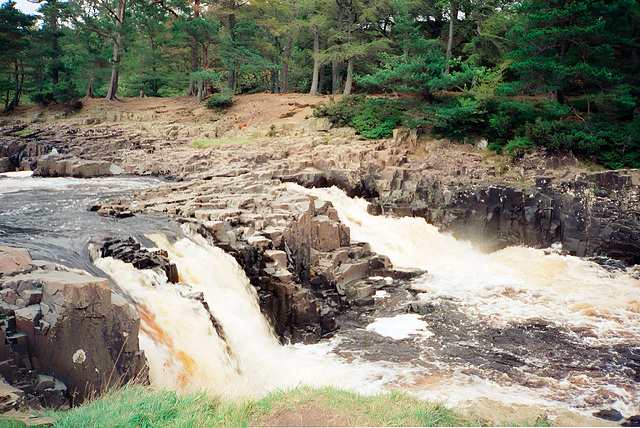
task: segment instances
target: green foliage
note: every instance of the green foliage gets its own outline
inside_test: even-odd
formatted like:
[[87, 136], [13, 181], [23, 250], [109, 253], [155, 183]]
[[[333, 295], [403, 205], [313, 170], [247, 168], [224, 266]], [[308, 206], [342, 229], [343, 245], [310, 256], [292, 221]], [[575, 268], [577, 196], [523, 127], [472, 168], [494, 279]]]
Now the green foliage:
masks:
[[214, 109], [227, 109], [233, 105], [233, 101], [232, 97], [220, 94], [214, 94], [213, 96], [206, 100], [205, 105], [207, 108]]
[[363, 94], [358, 94], [342, 98], [339, 102], [335, 102], [333, 98], [330, 98], [329, 104], [322, 103], [314, 109], [314, 115], [318, 117], [327, 117], [334, 125], [342, 127], [351, 126], [354, 118], [364, 107], [366, 103], [366, 98]]
[[404, 110], [403, 106], [400, 102], [382, 98], [380, 99], [368, 99], [365, 103], [364, 108], [352, 118], [352, 123], [356, 132], [365, 137], [371, 139], [376, 139], [388, 137], [393, 133], [393, 130], [404, 117]]
[[[383, 55], [384, 66], [371, 74], [356, 77], [356, 82], [364, 88], [370, 91], [392, 91], [403, 92], [408, 91], [417, 93], [426, 97], [434, 92], [461, 88], [471, 83], [478, 70], [458, 59], [447, 62], [443, 54], [439, 41], [434, 39], [426, 39], [422, 36], [418, 36], [411, 41], [410, 51], [414, 53], [410, 56], [400, 55], [395, 56]], [[452, 68], [451, 74], [446, 74], [447, 64]]]
[[440, 138], [445, 137], [457, 141], [461, 141], [468, 136], [478, 132], [484, 124], [486, 117], [486, 113], [480, 101], [473, 98], [465, 97], [456, 97], [449, 102], [438, 106], [434, 111], [432, 133]]
[[530, 139], [525, 136], [519, 136], [508, 142], [504, 147], [504, 153], [512, 157], [520, 157], [525, 152], [530, 150], [534, 146]]
[[403, 103], [383, 98], [367, 98], [362, 94], [342, 98], [337, 104], [332, 98], [328, 104], [320, 104], [314, 111], [314, 115], [320, 117], [326, 117], [336, 126], [352, 126], [357, 133], [367, 138], [376, 139], [387, 137], [392, 134], [393, 130], [405, 116]]

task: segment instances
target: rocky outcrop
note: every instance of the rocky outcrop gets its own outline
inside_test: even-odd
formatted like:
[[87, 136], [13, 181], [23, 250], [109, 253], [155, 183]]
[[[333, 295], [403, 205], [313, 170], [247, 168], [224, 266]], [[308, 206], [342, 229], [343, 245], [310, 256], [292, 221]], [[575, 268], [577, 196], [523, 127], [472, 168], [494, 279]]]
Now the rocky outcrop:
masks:
[[523, 245], [545, 247], [560, 243], [566, 253], [578, 256], [604, 256], [621, 260], [631, 264], [640, 264], [640, 172], [626, 170], [577, 175], [571, 180], [563, 180], [550, 176], [537, 177], [534, 188], [494, 183], [482, 183], [475, 185], [449, 185], [431, 177], [423, 177], [408, 170], [396, 170], [391, 179], [376, 184], [375, 188], [379, 196], [371, 200], [377, 212], [424, 217], [427, 221], [462, 238], [471, 240], [492, 251], [510, 245]]
[[6, 137], [0, 141], [0, 172], [20, 170], [30, 170], [34, 169], [37, 161], [40, 157], [44, 156], [52, 151], [53, 147], [49, 144], [42, 142], [15, 137]]
[[34, 176], [53, 177], [65, 177], [86, 178], [108, 176], [116, 175], [122, 173], [122, 169], [106, 161], [83, 160], [75, 157], [55, 155], [48, 155], [38, 160], [37, 167], [34, 172]]
[[247, 174], [239, 177], [225, 177], [168, 184], [160, 188], [141, 192], [137, 195], [135, 204], [125, 200], [114, 201], [100, 205], [97, 212], [114, 213], [124, 210], [130, 212], [166, 212], [175, 216], [196, 233], [235, 256], [258, 291], [262, 310], [271, 320], [282, 341], [313, 342], [336, 329], [335, 316], [345, 309], [373, 304], [374, 286], [366, 281], [368, 277], [381, 273], [390, 274], [391, 264], [386, 257], [372, 253], [367, 243], [351, 243], [349, 229], [339, 221], [337, 213], [332, 205], [289, 189], [278, 181]]
[[107, 239], [100, 243], [97, 243], [101, 257], [112, 257], [134, 265], [138, 269], [149, 269], [161, 272], [167, 277], [168, 282], [174, 283], [178, 283], [178, 274], [176, 265], [170, 262], [168, 258], [168, 254], [163, 250], [151, 251], [141, 247], [140, 243], [130, 237], [125, 239], [119, 238]]
[[111, 387], [134, 379], [142, 381], [146, 380], [146, 360], [138, 345], [139, 319], [134, 309], [127, 301], [113, 293], [106, 279], [93, 277], [81, 271], [68, 271], [49, 263], [29, 260], [26, 267], [24, 251], [0, 246], [0, 260], [19, 259], [21, 263], [14, 263], [14, 269], [4, 269], [0, 281], [0, 312], [3, 318], [0, 327], [0, 374], [29, 397], [30, 402], [54, 407], [72, 403], [80, 403], [87, 397], [104, 392]]

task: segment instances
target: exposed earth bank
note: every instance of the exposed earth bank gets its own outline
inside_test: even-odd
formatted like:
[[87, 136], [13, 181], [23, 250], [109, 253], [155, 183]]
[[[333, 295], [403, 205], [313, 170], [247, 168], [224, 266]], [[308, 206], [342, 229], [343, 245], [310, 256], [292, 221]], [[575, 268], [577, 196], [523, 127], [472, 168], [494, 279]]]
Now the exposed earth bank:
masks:
[[[350, 129], [333, 127], [326, 119], [313, 117], [313, 106], [329, 99], [304, 95], [259, 94], [236, 97], [236, 103], [223, 115], [193, 103], [193, 98], [157, 99], [125, 99], [121, 101], [87, 100], [80, 111], [41, 111], [31, 106], [0, 120], [0, 170], [34, 169], [36, 175], [88, 177], [123, 173], [166, 176], [171, 181], [159, 188], [139, 192], [134, 198], [106, 203], [92, 208], [102, 215], [127, 216], [155, 212], [167, 213], [235, 256], [259, 292], [262, 310], [270, 317], [282, 341], [313, 342], [337, 329], [341, 316], [373, 309], [375, 292], [380, 289], [402, 289], [403, 281], [420, 272], [394, 270], [386, 256], [374, 254], [366, 244], [350, 242], [349, 229], [340, 222], [333, 207], [292, 190], [287, 181], [310, 187], [338, 186], [352, 196], [367, 198], [374, 213], [419, 216], [439, 227], [488, 250], [521, 244], [545, 248], [560, 243], [567, 254], [590, 257], [617, 270], [640, 262], [640, 172], [633, 170], [591, 172], [572, 156], [535, 152], [515, 161], [487, 151], [485, 141], [472, 145], [432, 139], [420, 130], [398, 129], [390, 139], [371, 141], [359, 137]], [[392, 276], [393, 284], [369, 280], [370, 276]]]

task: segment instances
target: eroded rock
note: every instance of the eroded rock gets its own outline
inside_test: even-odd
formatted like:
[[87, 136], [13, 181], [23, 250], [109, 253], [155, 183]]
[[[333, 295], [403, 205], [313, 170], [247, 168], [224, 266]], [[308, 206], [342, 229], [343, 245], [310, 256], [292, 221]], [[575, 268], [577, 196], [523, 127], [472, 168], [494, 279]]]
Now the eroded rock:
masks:
[[42, 269], [48, 264], [34, 262], [27, 273], [18, 273], [0, 278], [1, 296], [0, 306], [5, 317], [0, 329], [0, 374], [27, 394], [36, 398], [44, 405], [55, 407], [70, 403], [80, 403], [88, 396], [102, 393], [114, 385], [134, 379], [146, 380], [146, 360], [138, 344], [139, 317], [128, 302], [112, 293], [107, 280], [76, 271]]

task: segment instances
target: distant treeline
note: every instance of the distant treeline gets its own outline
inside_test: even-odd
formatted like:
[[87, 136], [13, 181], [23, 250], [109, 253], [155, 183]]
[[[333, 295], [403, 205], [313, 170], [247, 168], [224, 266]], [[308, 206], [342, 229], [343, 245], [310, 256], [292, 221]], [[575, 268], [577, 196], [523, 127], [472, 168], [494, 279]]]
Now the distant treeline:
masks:
[[[400, 94], [412, 93], [413, 103], [402, 103], [400, 109], [387, 104], [370, 107], [371, 112], [391, 115], [385, 126], [402, 121], [410, 126], [426, 126], [434, 133], [457, 139], [487, 138], [493, 148], [515, 155], [537, 145], [557, 150], [569, 149], [612, 167], [640, 166], [640, 122], [636, 110], [640, 89], [640, 6], [636, 0], [248, 0], [65, 0], [42, 1], [38, 16], [24, 15], [11, 1], [0, 5], [0, 82], [6, 111], [25, 99], [43, 104], [62, 103], [82, 97], [153, 96], [191, 95], [200, 101], [208, 94], [219, 91], [226, 95], [260, 92], [301, 92], [315, 94], [387, 93], [392, 100]], [[383, 136], [386, 132], [367, 131], [371, 137]], [[366, 127], [368, 117], [358, 117], [359, 124]]]

